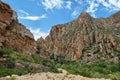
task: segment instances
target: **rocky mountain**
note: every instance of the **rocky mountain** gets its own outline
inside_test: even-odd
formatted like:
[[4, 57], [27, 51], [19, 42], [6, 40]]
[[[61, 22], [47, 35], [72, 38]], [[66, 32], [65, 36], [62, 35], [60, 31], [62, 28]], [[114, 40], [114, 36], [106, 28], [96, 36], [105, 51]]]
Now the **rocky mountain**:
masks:
[[15, 11], [11, 9], [11, 7], [5, 3], [4, 2], [0, 2], [0, 48], [3, 48], [4, 47], [12, 49], [16, 51], [25, 53], [30, 54], [32, 54], [36, 52], [36, 44], [33, 36], [31, 32], [27, 29], [26, 28], [26, 27], [18, 22], [17, 15]]
[[18, 22], [17, 15], [15, 11], [11, 9], [11, 7], [5, 3], [1, 2], [0, 3], [0, 48], [6, 47], [14, 50], [19, 52], [26, 53], [30, 55], [36, 53], [38, 53], [41, 57], [45, 57], [47, 56], [55, 59], [55, 60], [59, 58], [57, 57], [62, 57], [62, 59], [69, 60], [75, 60], [79, 59], [81, 63], [90, 63], [102, 59], [100, 60], [112, 61], [116, 62], [119, 60], [120, 48], [120, 31], [119, 33], [120, 27], [120, 11], [114, 14], [107, 18], [94, 18], [92, 17], [86, 12], [81, 13], [79, 17], [75, 20], [72, 21], [65, 24], [61, 24], [53, 26], [50, 32], [50, 33], [45, 39], [41, 38], [39, 38], [36, 42], [31, 32], [23, 25]]
[[73, 60], [80, 59], [80, 62], [86, 63], [90, 63], [101, 59], [102, 60], [117, 62], [119, 58], [120, 50], [120, 12], [118, 12], [111, 16], [107, 18], [94, 18], [90, 16], [87, 12], [84, 12], [80, 14], [80, 15], [77, 19], [72, 21], [65, 24], [61, 24], [53, 26], [51, 32], [50, 30], [50, 34], [45, 38], [45, 40], [41, 38], [37, 40], [40, 55], [41, 54], [45, 54], [56, 59], [59, 57], [57, 56], [62, 56], [66, 59], [64, 60]]

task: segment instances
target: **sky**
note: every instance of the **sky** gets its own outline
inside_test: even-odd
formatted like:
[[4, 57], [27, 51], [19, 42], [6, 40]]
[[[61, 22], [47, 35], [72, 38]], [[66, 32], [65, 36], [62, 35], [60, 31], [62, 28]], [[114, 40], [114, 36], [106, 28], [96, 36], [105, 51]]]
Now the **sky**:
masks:
[[17, 12], [19, 22], [26, 26], [33, 34], [35, 39], [36, 40], [41, 37], [45, 38], [49, 33], [52, 27], [53, 26], [59, 24], [63, 24], [71, 21], [75, 19], [83, 12], [87, 12], [92, 16], [95, 18], [105, 17], [103, 18], [105, 18], [115, 13], [120, 10], [120, 0], [3, 0], [1, 1], [5, 2], [11, 6], [11, 8]]

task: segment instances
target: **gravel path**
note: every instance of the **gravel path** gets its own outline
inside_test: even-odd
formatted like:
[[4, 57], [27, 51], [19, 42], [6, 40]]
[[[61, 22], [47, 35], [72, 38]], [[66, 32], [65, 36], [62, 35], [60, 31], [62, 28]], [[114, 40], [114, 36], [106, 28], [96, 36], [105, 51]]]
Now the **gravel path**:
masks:
[[[106, 80], [107, 79], [102, 78], [103, 79], [93, 78], [89, 78], [83, 77], [79, 75], [66, 74], [68, 73], [64, 70], [62, 69], [58, 69], [61, 70], [62, 70], [63, 73], [49, 73], [51, 72], [43, 73], [29, 74], [21, 76], [14, 76], [17, 78], [14, 80]], [[7, 80], [5, 78], [1, 78], [0, 80]], [[108, 78], [107, 80], [110, 80]]]

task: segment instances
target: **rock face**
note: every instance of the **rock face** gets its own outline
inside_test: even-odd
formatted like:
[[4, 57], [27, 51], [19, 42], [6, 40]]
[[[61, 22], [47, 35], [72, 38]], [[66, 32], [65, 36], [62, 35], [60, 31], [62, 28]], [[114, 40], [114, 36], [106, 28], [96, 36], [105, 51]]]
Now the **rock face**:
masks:
[[28, 54], [32, 54], [36, 52], [36, 48], [35, 50], [36, 44], [34, 38], [32, 34], [29, 30], [24, 27], [26, 26], [24, 26], [18, 22], [17, 17], [17, 16], [16, 12], [11, 9], [10, 6], [5, 3], [1, 2], [0, 3], [0, 48], [5, 47], [12, 49], [16, 51], [23, 52]]
[[86, 63], [90, 63], [102, 59], [100, 60], [112, 61], [116, 62], [119, 60], [120, 56], [120, 12], [118, 12], [115, 14], [107, 18], [97, 18], [97, 19], [92, 17], [87, 13], [85, 12], [81, 13], [81, 14], [77, 19], [65, 24], [61, 24], [53, 26], [51, 31], [50, 32], [50, 33], [45, 39], [41, 38], [36, 41], [38, 42], [35, 42], [34, 38], [31, 32], [27, 29], [23, 25], [18, 22], [16, 12], [11, 9], [10, 6], [5, 3], [1, 2], [0, 3], [0, 48], [6, 47], [12, 49], [16, 51], [23, 52], [29, 54], [39, 53], [41, 57], [43, 57], [47, 56], [53, 58], [57, 60], [62, 60], [57, 58], [59, 57], [63, 57], [61, 58], [67, 60], [75, 60], [80, 58], [80, 62]]
[[56, 25], [52, 27], [52, 29], [49, 34], [44, 41], [44, 39], [38, 39], [37, 44], [38, 42], [39, 51], [40, 49], [39, 53], [46, 53], [48, 56], [56, 58], [60, 55], [64, 56], [65, 60], [75, 60], [80, 58], [81, 60], [81, 62], [87, 63], [95, 61], [100, 59], [109, 61], [113, 61], [117, 62], [118, 60], [118, 56], [120, 53], [120, 16], [120, 12], [117, 13], [107, 18], [97, 18], [97, 19], [90, 16], [88, 13], [84, 12], [77, 18], [77, 19], [65, 24]]

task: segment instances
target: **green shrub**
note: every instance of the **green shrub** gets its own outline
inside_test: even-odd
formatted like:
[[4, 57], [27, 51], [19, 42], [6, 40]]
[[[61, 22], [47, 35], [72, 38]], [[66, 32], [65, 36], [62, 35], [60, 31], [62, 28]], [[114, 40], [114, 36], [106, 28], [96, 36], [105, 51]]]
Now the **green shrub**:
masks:
[[6, 48], [2, 48], [1, 50], [0, 48], [0, 57], [4, 56], [3, 55], [9, 56], [14, 52], [10, 49]]
[[7, 58], [7, 68], [14, 68], [15, 66], [15, 59], [13, 58]]
[[110, 71], [111, 69], [111, 72], [115, 72], [120, 71], [120, 67], [118, 62], [118, 64], [112, 63], [107, 66], [107, 67]]
[[56, 60], [58, 63], [62, 64], [64, 61], [64, 56], [60, 54], [60, 55], [55, 56], [57, 57]]
[[75, 74], [77, 74], [87, 77], [91, 77], [91, 70], [90, 72], [89, 68], [83, 68], [75, 70]]
[[102, 77], [106, 78], [106, 76], [105, 75], [98, 72], [95, 72], [91, 74], [92, 76], [90, 77], [99, 78], [104, 78]]
[[15, 72], [11, 69], [4, 68], [0, 67], [0, 77], [2, 77], [10, 75], [14, 73]]
[[9, 75], [10, 76], [13, 74], [19, 75], [23, 75], [29, 73], [29, 70], [27, 69], [22, 69], [18, 70], [14, 69], [10, 69], [2, 67], [0, 67], [0, 77], [4, 77]]
[[55, 66], [54, 61], [53, 61], [49, 59], [44, 59], [43, 61], [42, 59], [42, 64], [45, 66], [51, 67]]
[[114, 74], [109, 74], [111, 80], [118, 80], [117, 76]]
[[50, 71], [50, 72], [59, 73], [63, 73], [56, 68], [57, 67], [52, 67]]
[[32, 57], [35, 63], [41, 64], [40, 63], [42, 62], [41, 58], [37, 55], [32, 55]]
[[37, 49], [36, 53], [39, 54], [40, 54], [40, 47], [37, 47]]
[[21, 69], [19, 70], [15, 70], [15, 74], [20, 75], [24, 75], [32, 71], [28, 70], [29, 69]]
[[0, 58], [4, 56], [2, 55], [6, 53], [4, 51], [0, 49]]
[[[71, 61], [67, 61], [62, 64], [61, 63], [62, 68], [67, 70], [69, 72], [67, 73], [74, 74], [75, 74], [87, 77], [100, 78], [110, 78], [109, 75], [109, 74], [113, 74], [113, 73], [117, 75], [120, 75], [120, 68], [119, 63], [109, 63], [105, 62], [102, 60], [93, 64], [80, 64], [74, 61], [70, 62]], [[119, 78], [118, 80], [120, 80]], [[118, 76], [117, 77], [118, 79]]]
[[15, 59], [20, 60], [24, 62], [34, 62], [33, 58], [30, 56], [24, 53], [16, 53]]

